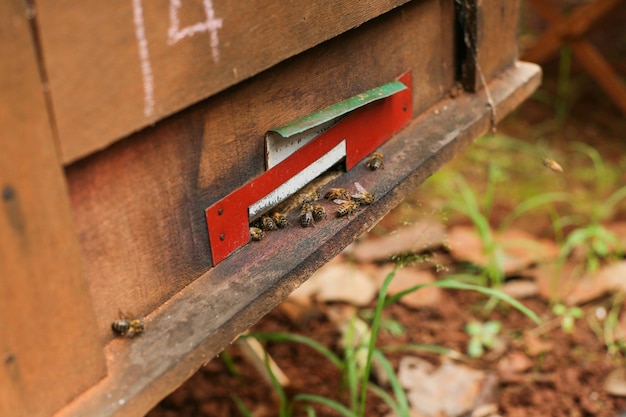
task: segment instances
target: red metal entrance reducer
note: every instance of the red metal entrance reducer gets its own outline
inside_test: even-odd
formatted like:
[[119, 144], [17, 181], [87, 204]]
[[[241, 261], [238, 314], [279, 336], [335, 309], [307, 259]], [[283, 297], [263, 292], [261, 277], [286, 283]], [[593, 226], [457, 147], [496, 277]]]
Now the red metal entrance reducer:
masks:
[[[308, 143], [286, 157], [279, 158], [275, 165], [269, 161], [273, 158], [268, 154], [268, 168], [266, 172], [231, 193], [206, 209], [206, 215], [212, 260], [214, 266], [226, 258], [237, 249], [250, 241], [249, 228], [250, 216], [258, 214], [258, 203], [289, 181], [300, 175], [331, 152], [336, 155], [345, 156], [346, 171], [352, 168], [408, 123], [412, 117], [412, 92], [411, 73], [406, 73], [397, 80], [361, 94], [313, 114], [297, 120], [284, 127], [274, 129], [269, 133], [286, 137], [307, 132], [320, 132], [318, 136], [308, 137]], [[282, 199], [289, 197], [285, 194]]]

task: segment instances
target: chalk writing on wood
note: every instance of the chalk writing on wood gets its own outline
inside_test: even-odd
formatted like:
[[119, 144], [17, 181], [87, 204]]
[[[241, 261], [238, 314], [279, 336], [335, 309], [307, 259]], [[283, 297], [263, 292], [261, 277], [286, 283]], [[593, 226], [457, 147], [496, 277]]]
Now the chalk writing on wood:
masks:
[[153, 73], [149, 58], [148, 43], [146, 38], [142, 4], [141, 0], [132, 0], [133, 10], [133, 17], [135, 28], [135, 33], [137, 41], [143, 82], [144, 98], [144, 114], [147, 118], [151, 116], [154, 110], [154, 82]]
[[[218, 30], [222, 28], [223, 20], [216, 17], [212, 0], [203, 0], [203, 5], [206, 17], [206, 20], [181, 28], [180, 29], [179, 10], [182, 5], [182, 0], [170, 0], [169, 13], [168, 45], [173, 45], [185, 38], [193, 36], [198, 33], [208, 32], [210, 37], [210, 44], [212, 55], [214, 62], [218, 62], [220, 58], [219, 53], [219, 43]], [[137, 42], [143, 82], [144, 98], [144, 115], [148, 117], [152, 116], [155, 107], [154, 94], [154, 78], [149, 56], [148, 42], [146, 38], [143, 14], [142, 0], [132, 0], [133, 10], [133, 17], [135, 28], [135, 34]]]
[[223, 22], [221, 18], [216, 18], [212, 0], [203, 0], [203, 4], [207, 21], [199, 22], [181, 29], [180, 28], [178, 12], [182, 4], [182, 0], [170, 0], [170, 26], [168, 32], [168, 44], [172, 45], [184, 38], [192, 36], [198, 33], [209, 32], [213, 61], [219, 62], [219, 45], [218, 30], [222, 28]]

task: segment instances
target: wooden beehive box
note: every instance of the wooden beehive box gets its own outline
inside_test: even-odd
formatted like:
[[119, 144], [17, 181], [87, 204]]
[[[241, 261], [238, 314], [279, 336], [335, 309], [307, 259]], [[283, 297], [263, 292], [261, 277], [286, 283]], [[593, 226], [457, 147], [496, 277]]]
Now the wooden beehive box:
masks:
[[[368, 228], [475, 137], [483, 133], [525, 99], [540, 83], [540, 70], [534, 65], [516, 62], [517, 0], [448, 0], [304, 1], [274, 2], [213, 0], [37, 2], [36, 10], [17, 0], [0, 3], [0, 124], [4, 130], [0, 146], [0, 361], [0, 416], [138, 416], [143, 414], [295, 289], [316, 269]], [[349, 137], [352, 128], [363, 131], [366, 139], [344, 138], [349, 143], [367, 143], [368, 123], [384, 126], [374, 146], [385, 154], [385, 170], [367, 171], [361, 150], [338, 158], [346, 171], [328, 185], [349, 187], [357, 180], [376, 194], [376, 201], [351, 216], [321, 222], [313, 228], [297, 228], [297, 213], [291, 215], [292, 226], [259, 242], [217, 249], [221, 242], [231, 242], [231, 230], [247, 230], [247, 219], [210, 227], [218, 203], [267, 174], [266, 133], [320, 112], [346, 102], [353, 106], [331, 119]], [[114, 338], [110, 326], [121, 310], [145, 318], [146, 333], [133, 339]], [[361, 106], [349, 100], [396, 83], [400, 78], [401, 88]], [[405, 102], [371, 116], [369, 112], [400, 97]], [[291, 177], [273, 176], [271, 188]], [[387, 116], [401, 120], [387, 131]]]

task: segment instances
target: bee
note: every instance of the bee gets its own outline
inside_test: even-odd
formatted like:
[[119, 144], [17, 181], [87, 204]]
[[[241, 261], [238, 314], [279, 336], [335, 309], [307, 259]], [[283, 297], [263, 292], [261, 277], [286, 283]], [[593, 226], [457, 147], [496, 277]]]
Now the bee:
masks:
[[351, 195], [352, 199], [356, 201], [360, 204], [364, 204], [368, 205], [372, 203], [375, 199], [374, 195], [366, 190], [365, 189], [360, 183], [356, 182], [354, 184], [357, 189], [358, 193]]
[[131, 316], [124, 314], [120, 311], [119, 315], [119, 319], [115, 321], [111, 324], [112, 331], [119, 336], [124, 336], [132, 338], [144, 332], [145, 328], [143, 321], [137, 318], [131, 318]]
[[548, 158], [543, 158], [542, 162], [543, 162], [544, 165], [550, 169], [555, 172], [563, 173], [563, 169], [559, 163], [552, 159]]
[[313, 219], [314, 221], [313, 213], [314, 209], [312, 204], [308, 202], [306, 202], [302, 204], [300, 216], [300, 223], [302, 227], [306, 227], [313, 226]]
[[281, 229], [285, 228], [289, 223], [285, 214], [277, 212], [273, 212], [271, 216], [275, 223], [278, 228]]
[[380, 168], [384, 168], [383, 159], [383, 154], [380, 152], [374, 152], [370, 157], [367, 163], [367, 167], [371, 170], [374, 171]]
[[261, 218], [260, 224], [260, 228], [265, 231], [277, 230], [278, 227], [272, 217], [266, 215]]
[[350, 195], [348, 191], [342, 188], [331, 188], [324, 196], [325, 199], [332, 200], [340, 199], [343, 200], [350, 200]]
[[335, 199], [334, 202], [339, 205], [336, 211], [336, 217], [342, 217], [353, 214], [360, 206], [359, 202], [354, 200], [349, 200]]
[[317, 190], [301, 194], [302, 199], [303, 203], [311, 203], [317, 200], [321, 197], [319, 192], [320, 191]]
[[322, 205], [318, 204], [314, 204], [316, 205], [313, 205], [313, 217], [315, 221], [319, 221], [326, 218], [327, 214], [325, 209]]
[[251, 239], [255, 241], [260, 241], [265, 236], [265, 232], [260, 228], [256, 227], [250, 227], [249, 231]]

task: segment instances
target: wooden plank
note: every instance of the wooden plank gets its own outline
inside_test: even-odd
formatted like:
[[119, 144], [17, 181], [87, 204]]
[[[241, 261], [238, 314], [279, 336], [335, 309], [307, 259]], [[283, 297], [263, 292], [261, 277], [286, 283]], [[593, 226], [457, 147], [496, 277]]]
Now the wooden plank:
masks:
[[[372, 172], [362, 163], [353, 170], [335, 180], [330, 186], [348, 186], [358, 180], [378, 196], [377, 200], [351, 217], [320, 222], [313, 228], [290, 228], [268, 235], [266, 240], [248, 245], [179, 292], [147, 319], [147, 331], [143, 336], [132, 341], [114, 341], [107, 346], [107, 356], [114, 358], [109, 376], [54, 417], [100, 416], [141, 416], [185, 380], [204, 363], [209, 361], [234, 339], [285, 298], [315, 270], [333, 257], [357, 236], [369, 228], [442, 165], [478, 136], [490, 128], [491, 116], [485, 104], [487, 97], [484, 89], [476, 94], [463, 94], [455, 99], [445, 99], [433, 106], [382, 147], [385, 158], [385, 169]], [[489, 91], [500, 118], [507, 114], [536, 89], [540, 82], [540, 68], [533, 64], [517, 64], [489, 83]], [[274, 262], [278, 255], [282, 262]]]
[[483, 87], [485, 83], [516, 61], [518, 53], [517, 34], [519, 7], [519, 0], [485, 0], [481, 1], [471, 0], [463, 0], [457, 3], [457, 12], [458, 18], [462, 25], [462, 32], [459, 47], [465, 48], [462, 66], [462, 81], [464, 88], [471, 92]]
[[97, 334], [87, 284], [82, 274], [80, 248], [72, 221], [67, 189], [51, 132], [36, 57], [36, 52], [24, 2], [19, 0], [0, 1], [0, 123], [4, 132], [0, 155], [0, 362], [0, 416], [47, 416], [100, 379], [106, 372], [103, 353]]
[[94, 301], [101, 339], [111, 338], [110, 323], [121, 309], [139, 315], [146, 315], [211, 267], [205, 209], [264, 171], [264, 135], [266, 131], [393, 80], [409, 69], [414, 73], [414, 114], [420, 113], [444, 96], [454, 83], [452, 48], [444, 44], [453, 23], [453, 12], [447, 1], [431, 0], [411, 3], [338, 38], [323, 44], [219, 95], [189, 109], [68, 168], [67, 172], [73, 208], [84, 254], [87, 277], [93, 292], [99, 295]]
[[120, 2], [85, 0], [78, 3], [70, 0], [58, 0], [38, 3], [38, 19], [62, 148], [63, 161], [68, 163], [104, 147], [123, 137], [260, 72], [275, 64], [336, 36], [404, 3], [409, 0], [380, 0], [364, 2], [327, 0], [314, 2], [303, 0], [285, 2], [210, 0], [131, 0]]

